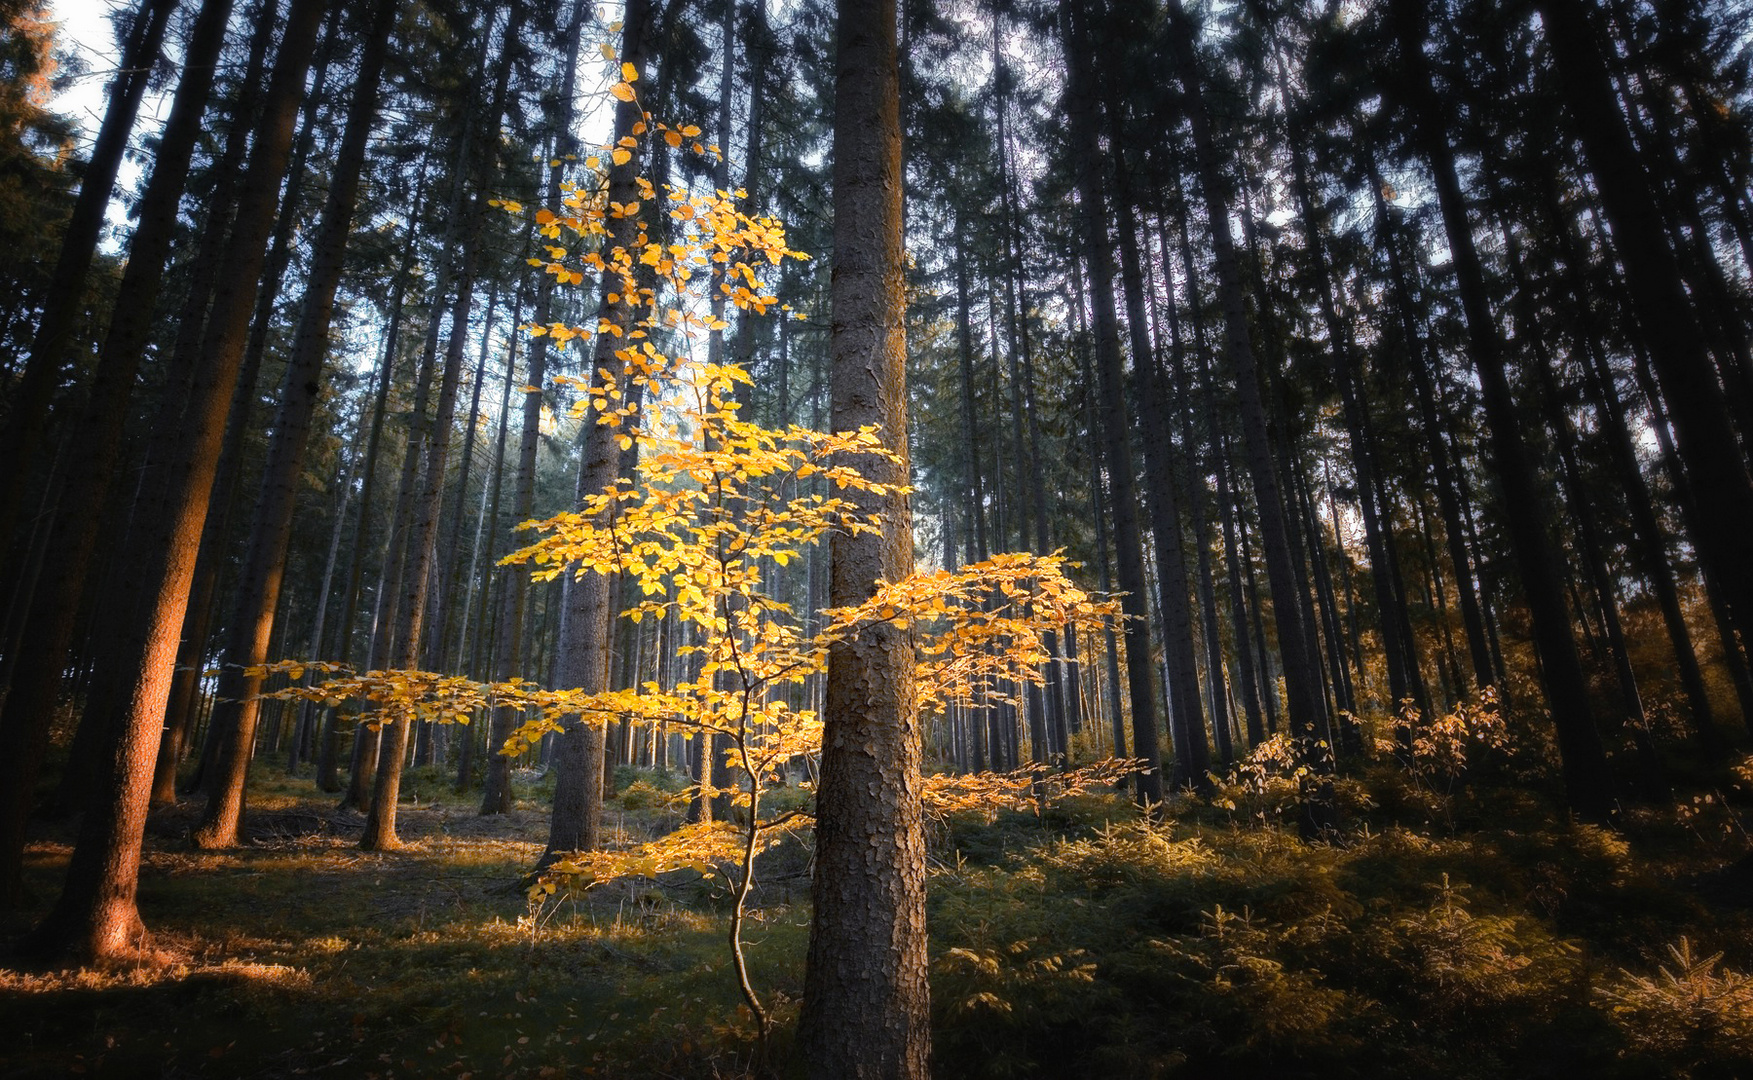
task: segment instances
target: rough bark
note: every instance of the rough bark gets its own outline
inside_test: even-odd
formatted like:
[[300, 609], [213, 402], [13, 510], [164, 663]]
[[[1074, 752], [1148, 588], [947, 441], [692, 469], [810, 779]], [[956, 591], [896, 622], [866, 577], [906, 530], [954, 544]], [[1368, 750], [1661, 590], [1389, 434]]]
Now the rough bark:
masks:
[[185, 51], [184, 76], [179, 82], [140, 207], [139, 223], [129, 245], [129, 256], [83, 414], [74, 425], [67, 475], [77, 479], [53, 528], [46, 562], [32, 596], [27, 625], [0, 720], [0, 864], [0, 904], [12, 906], [22, 901], [22, 856], [27, 818], [75, 630], [87, 573], [104, 525], [112, 481], [120, 456], [124, 424], [146, 344], [170, 246], [177, 230], [178, 206], [203, 115], [211, 95], [215, 66], [232, 6], [231, 0], [206, 0], [198, 14]]
[[140, 507], [131, 587], [122, 616], [136, 628], [126, 666], [105, 675], [116, 682], [105, 698], [121, 703], [116, 715], [90, 714], [85, 722], [107, 725], [96, 796], [85, 814], [62, 895], [38, 931], [38, 945], [91, 960], [128, 954], [140, 945], [141, 925], [135, 901], [140, 850], [163, 711], [228, 406], [239, 367], [279, 185], [286, 168], [294, 122], [326, 0], [294, 0], [270, 81], [262, 119], [239, 200], [236, 232], [214, 311], [213, 348], [192, 387], [179, 460], [169, 462], [163, 501]]
[[[821, 777], [818, 789], [813, 908], [798, 1045], [808, 1076], [829, 1080], [928, 1077], [930, 1042], [925, 913], [925, 851], [920, 795], [921, 743], [913, 678], [914, 650], [906, 633], [880, 625], [832, 648], [827, 676]], [[907, 476], [904, 266], [902, 244], [902, 177], [895, 3], [842, 1], [839, 12], [834, 131], [834, 199], [832, 428], [840, 432], [875, 423], [898, 460], [859, 461], [862, 472], [891, 485], [883, 495], [859, 493], [860, 511], [879, 516], [880, 532], [833, 538], [829, 602], [836, 606], [856, 604], [872, 595], [879, 579], [898, 581], [912, 570], [909, 504], [898, 486]]]

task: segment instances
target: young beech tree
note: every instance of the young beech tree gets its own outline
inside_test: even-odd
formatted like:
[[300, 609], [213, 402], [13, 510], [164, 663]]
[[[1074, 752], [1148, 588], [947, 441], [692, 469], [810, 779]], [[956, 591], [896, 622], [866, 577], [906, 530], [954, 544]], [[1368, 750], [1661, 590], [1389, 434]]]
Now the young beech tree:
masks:
[[[489, 684], [413, 670], [354, 673], [339, 666], [290, 662], [253, 669], [251, 674], [326, 672], [330, 679], [281, 693], [332, 705], [364, 700], [367, 725], [466, 722], [481, 709], [524, 710], [533, 715], [498, 750], [516, 755], [550, 732], [625, 720], [690, 728], [718, 747], [736, 780], [740, 824], [701, 822], [634, 851], [579, 853], [550, 864], [534, 888], [538, 898], [566, 883], [723, 865], [734, 899], [730, 935], [739, 983], [764, 1043], [770, 1022], [741, 960], [740, 933], [758, 851], [808, 815], [762, 816], [761, 793], [795, 758], [824, 752], [818, 716], [788, 702], [805, 680], [829, 672], [834, 653], [876, 632], [888, 639], [919, 702], [929, 707], [1002, 697], [998, 689], [1040, 677], [1045, 633], [1102, 624], [1112, 613], [1066, 580], [1057, 555], [1007, 554], [951, 571], [879, 576], [851, 602], [828, 611], [811, 634], [803, 616], [765, 589], [764, 567], [783, 567], [823, 540], [881, 536], [891, 527], [883, 500], [905, 497], [904, 461], [878, 424], [860, 424], [834, 434], [759, 426], [741, 418], [738, 388], [751, 382], [744, 368], [667, 355], [653, 338], [686, 339], [724, 324], [697, 302], [694, 267], [723, 266], [722, 295], [743, 309], [763, 313], [777, 304], [754, 267], [794, 257], [776, 220], [745, 215], [726, 194], [697, 195], [638, 181], [638, 202], [608, 200], [598, 185], [571, 188], [557, 211], [543, 208], [535, 219], [546, 240], [583, 239], [578, 255], [552, 243], [538, 263], [561, 284], [583, 284], [571, 261], [619, 281], [645, 314], [628, 325], [601, 319], [594, 330], [554, 323], [531, 330], [556, 342], [610, 336], [613, 361], [574, 383], [584, 394], [577, 409], [624, 450], [641, 445], [639, 470], [581, 498], [579, 507], [534, 525], [544, 537], [504, 561], [535, 564], [535, 579], [628, 580], [643, 598], [623, 612], [630, 621], [671, 618], [689, 627], [698, 664], [672, 685], [543, 689], [517, 678]], [[1044, 796], [1045, 777], [945, 781], [930, 791], [937, 806]], [[632, 246], [604, 243], [606, 221], [632, 216], [643, 224], [654, 204], [668, 207], [670, 243], [656, 244], [641, 223]], [[673, 147], [696, 137], [698, 129], [649, 124]], [[1055, 780], [1074, 787], [1110, 778], [1108, 769]], [[638, 279], [648, 269], [672, 307]], [[709, 768], [697, 799], [717, 795]], [[611, 89], [623, 101], [636, 93], [626, 80]], [[616, 164], [630, 148], [618, 144], [605, 151]], [[602, 161], [586, 161], [600, 178]]]
[[[623, 720], [695, 731], [727, 749], [708, 775], [735, 775], [735, 821], [699, 821], [637, 848], [574, 853], [546, 866], [530, 888], [536, 902], [562, 888], [689, 869], [724, 879], [733, 897], [729, 936], [739, 986], [764, 1044], [771, 1020], [748, 978], [740, 939], [758, 853], [811, 823], [806, 811], [763, 815], [762, 795], [799, 757], [821, 753], [822, 725], [813, 711], [792, 707], [787, 691], [826, 671], [832, 649], [878, 626], [908, 641], [911, 670], [923, 709], [1000, 698], [1000, 687], [1039, 678], [1049, 657], [1040, 646], [1044, 632], [1101, 627], [1113, 612], [1065, 579], [1061, 557], [1012, 552], [951, 571], [921, 571], [879, 587], [859, 604], [827, 610], [821, 631], [806, 635], [800, 614], [767, 592], [763, 566], [785, 566], [831, 535], [864, 535], [880, 530], [880, 521], [848, 496], [889, 489], [858, 467], [872, 456], [892, 460], [875, 427], [833, 435], [798, 428], [768, 429], [739, 418], [735, 388], [751, 381], [741, 366], [683, 363], [640, 348], [672, 393], [628, 412], [611, 404], [627, 394], [615, 379], [598, 382], [596, 410], [644, 448], [638, 472], [583, 500], [579, 508], [532, 525], [544, 536], [504, 561], [533, 564], [537, 582], [570, 575], [629, 579], [643, 598], [622, 613], [633, 622], [668, 618], [690, 627], [697, 643], [683, 648], [700, 659], [686, 679], [616, 690], [542, 689], [519, 679], [489, 684], [417, 671], [353, 673], [337, 666], [288, 662], [257, 670], [301, 677], [312, 667], [332, 676], [320, 685], [280, 692], [333, 705], [352, 699], [371, 702], [365, 724], [465, 721], [482, 709], [522, 709], [531, 714], [499, 750], [520, 755], [552, 732]], [[933, 777], [924, 784], [923, 804], [935, 812], [1034, 803], [1047, 795], [1110, 783], [1132, 763], [1111, 762], [1071, 773]], [[800, 493], [814, 476], [832, 493]], [[694, 798], [721, 795], [709, 778]], [[654, 390], [659, 376], [639, 375]]]

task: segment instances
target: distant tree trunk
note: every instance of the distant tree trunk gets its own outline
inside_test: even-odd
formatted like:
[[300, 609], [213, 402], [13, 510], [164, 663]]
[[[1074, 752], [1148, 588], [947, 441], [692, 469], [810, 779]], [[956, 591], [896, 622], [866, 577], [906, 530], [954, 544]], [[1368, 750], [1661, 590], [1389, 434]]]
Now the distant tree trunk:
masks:
[[[467, 515], [469, 482], [474, 470], [474, 450], [487, 365], [491, 353], [499, 303], [499, 281], [495, 278], [490, 284], [478, 353], [467, 407], [461, 429], [462, 445], [455, 484], [456, 498], [445, 506], [449, 520], [441, 528], [441, 537], [434, 564], [432, 609], [436, 612], [426, 634], [424, 667], [431, 671], [453, 672], [457, 653], [451, 643], [453, 595], [457, 588], [457, 563], [464, 522]], [[421, 725], [415, 763], [430, 766], [435, 744], [443, 741], [432, 729], [439, 726], [427, 721]], [[471, 590], [471, 582], [466, 578], [459, 584], [465, 593]]]
[[[807, 1075], [825, 1080], [929, 1077], [930, 1040], [925, 913], [925, 850], [920, 794], [921, 744], [913, 679], [914, 650], [906, 632], [879, 625], [830, 650], [820, 783], [818, 789], [813, 908], [798, 1045]], [[833, 431], [847, 432], [874, 423], [899, 461], [876, 459], [856, 463], [866, 475], [891, 485], [883, 496], [861, 491], [852, 499], [882, 522], [880, 533], [834, 536], [829, 604], [854, 605], [873, 595], [878, 580], [899, 581], [912, 570], [909, 507], [899, 486], [908, 474], [905, 369], [905, 278], [901, 221], [902, 179], [895, 3], [843, 1], [840, 6], [834, 134]]]
[[[548, 336], [535, 337], [528, 351], [527, 385], [537, 388], [524, 395], [512, 520], [527, 521], [533, 514], [537, 451], [539, 447], [543, 387], [547, 377]], [[580, 37], [587, 8], [584, 0], [574, 0], [564, 36], [565, 72], [562, 81], [559, 114], [555, 121], [553, 163], [548, 173], [545, 203], [551, 209], [561, 206], [564, 161], [577, 145], [572, 129]], [[528, 573], [521, 568], [513, 568], [500, 595], [494, 677], [503, 681], [518, 674], [520, 664], [527, 664], [524, 625], [530, 609]], [[517, 713], [510, 709], [496, 709], [489, 718], [480, 815], [503, 814], [511, 809], [510, 759], [497, 752], [517, 724]], [[538, 284], [532, 322], [544, 326], [552, 319], [553, 276], [544, 274]]]
[[1266, 728], [1262, 711], [1262, 689], [1256, 667], [1255, 650], [1250, 640], [1248, 611], [1242, 585], [1241, 560], [1244, 554], [1238, 547], [1233, 519], [1239, 510], [1231, 482], [1227, 448], [1220, 437], [1216, 388], [1204, 351], [1197, 353], [1204, 405], [1205, 433], [1216, 481], [1217, 506], [1224, 544], [1227, 581], [1229, 591], [1233, 651], [1237, 659], [1239, 688], [1250, 745], [1257, 745], [1266, 739]]
[[129, 684], [126, 690], [105, 696], [121, 705], [115, 717], [96, 712], [85, 722], [106, 724], [107, 738], [97, 793], [83, 820], [62, 896], [36, 933], [39, 947], [91, 960], [127, 955], [139, 948], [144, 932], [135, 903], [139, 854], [169, 680], [230, 398], [242, 357], [254, 293], [265, 259], [265, 245], [290, 147], [294, 120], [326, 0], [293, 0], [270, 82], [261, 124], [239, 200], [236, 231], [214, 310], [213, 348], [190, 393], [181, 460], [167, 463], [166, 501], [141, 507], [131, 593], [123, 617], [138, 628], [128, 666], [106, 676]]
[[1401, 342], [1419, 406], [1421, 425], [1445, 528], [1445, 537], [1477, 688], [1492, 685], [1498, 681], [1490, 651], [1466, 539], [1446, 431], [1440, 417], [1426, 357], [1431, 355], [1415, 318], [1409, 286], [1382, 191], [1384, 184], [1371, 157], [1366, 163], [1370, 170], [1378, 242], [1387, 255], [1394, 305], [1400, 322]]
[[264, 679], [247, 670], [265, 663], [285, 569], [299, 484], [321, 388], [335, 298], [341, 278], [368, 141], [376, 123], [379, 81], [400, 0], [377, 0], [367, 32], [344, 135], [331, 172], [329, 192], [315, 236], [301, 314], [276, 417], [246, 558], [230, 618], [212, 725], [221, 733], [217, 769], [203, 817], [192, 838], [197, 847], [212, 849], [236, 844]]
[[[1296, 199], [1304, 227], [1305, 243], [1319, 287], [1320, 310], [1327, 330], [1330, 367], [1340, 397], [1349, 440], [1390, 689], [1388, 712], [1397, 713], [1405, 701], [1412, 701], [1427, 717], [1431, 706], [1417, 664], [1413, 640], [1406, 630], [1405, 598], [1397, 592], [1390, 567], [1382, 514], [1377, 506], [1375, 469], [1364, 406], [1360, 396], [1361, 370], [1352, 335], [1340, 315], [1332, 273], [1325, 251], [1326, 220], [1317, 207], [1307, 166], [1300, 120], [1292, 111], [1286, 126]], [[1274, 47], [1281, 93], [1289, 94], [1289, 81]]]
[[[1311, 763], [1319, 774], [1332, 771], [1331, 739], [1315, 656], [1310, 656], [1291, 560], [1290, 533], [1274, 464], [1233, 239], [1230, 233], [1230, 197], [1205, 106], [1195, 46], [1196, 29], [1176, 0], [1170, 0], [1168, 10], [1174, 25], [1168, 36], [1196, 146], [1202, 192], [1206, 203], [1225, 330], [1226, 353], [1234, 370], [1249, 466], [1259, 511], [1293, 733], [1327, 744], [1328, 753], [1315, 752]], [[1304, 803], [1303, 831], [1316, 834], [1334, 827], [1334, 812], [1323, 788]]]
[[[1227, 766], [1234, 758], [1229, 700], [1226, 690], [1224, 654], [1216, 604], [1210, 548], [1211, 535], [1209, 507], [1205, 494], [1205, 468], [1190, 468], [1186, 502], [1191, 511], [1196, 568], [1195, 588], [1200, 610], [1201, 633], [1206, 655], [1207, 700], [1210, 710], [1212, 730], [1220, 762]], [[1166, 310], [1172, 338], [1168, 388], [1173, 394], [1179, 418], [1183, 452], [1190, 463], [1196, 462], [1198, 442], [1193, 423], [1193, 395], [1187, 372], [1186, 353], [1172, 296]], [[1169, 276], [1165, 228], [1158, 233], [1164, 241], [1164, 278]], [[1204, 449], [1208, 460], [1216, 457], [1215, 440], [1208, 440]], [[1203, 772], [1192, 780], [1202, 788], [1210, 784]], [[1194, 339], [1195, 351], [1204, 356], [1203, 338]]]
[[1617, 593], [1596, 526], [1600, 509], [1590, 504], [1578, 459], [1575, 433], [1565, 409], [1552, 355], [1536, 311], [1537, 297], [1522, 261], [1520, 240], [1505, 224], [1504, 228], [1505, 252], [1514, 284], [1519, 340], [1529, 347], [1543, 416], [1555, 442], [1580, 559], [1596, 597], [1621, 700], [1637, 751], [1646, 796], [1662, 801], [1671, 794], [1664, 776], [1664, 767], [1652, 737], [1620, 617]]
[[[336, 493], [333, 521], [317, 592], [317, 602], [307, 643], [301, 655], [314, 659], [320, 658], [323, 650], [341, 545], [352, 503], [353, 481], [365, 459], [360, 449], [346, 454], [329, 488]], [[317, 719], [321, 711], [312, 701], [299, 703], [296, 729], [287, 758], [286, 769], [287, 775], [295, 775], [301, 764], [311, 759]], [[363, 446], [370, 413], [361, 409], [350, 446], [357, 448]]]
[[[511, 579], [503, 574], [494, 588], [494, 572], [501, 519], [504, 468], [508, 438], [511, 395], [516, 384], [516, 369], [521, 332], [514, 332], [509, 343], [500, 407], [493, 465], [484, 496], [484, 512], [477, 526], [472, 566], [481, 566], [480, 616], [474, 630], [467, 669], [475, 677], [486, 675], [497, 666], [493, 649], [500, 643], [488, 637], [490, 623], [497, 632], [498, 624], [493, 602], [502, 603]], [[475, 733], [487, 721], [487, 717], [477, 717], [466, 734], [458, 756], [455, 790], [463, 793], [472, 785], [479, 739]], [[528, 277], [520, 283], [512, 308], [513, 321], [516, 326], [524, 309]], [[543, 281], [552, 280], [551, 276], [543, 274]], [[480, 551], [484, 541], [485, 555]]]
[[[1072, 268], [1074, 286], [1071, 292], [1078, 342], [1077, 352], [1084, 392], [1083, 419], [1089, 442], [1090, 490], [1090, 509], [1094, 518], [1099, 588], [1104, 595], [1113, 595], [1107, 523], [1111, 518], [1110, 503], [1102, 478], [1102, 450], [1108, 443], [1095, 402], [1096, 382], [1091, 369], [1091, 336], [1085, 315], [1079, 260], [1074, 258]], [[1126, 728], [1121, 696], [1121, 679], [1118, 643], [1111, 619], [1104, 626], [1106, 702], [1113, 739], [1113, 756], [1126, 757]]]
[[[408, 437], [402, 454], [386, 551], [379, 577], [367, 662], [370, 669], [387, 669], [403, 644], [400, 635], [409, 623], [403, 604], [412, 595], [424, 606], [426, 581], [411, 582], [410, 562], [424, 556], [415, 546], [416, 514], [427, 505], [420, 477], [422, 456], [437, 438], [439, 424], [429, 417], [446, 299], [450, 299], [453, 312], [466, 314], [472, 299], [472, 260], [478, 257], [472, 238], [473, 205], [470, 196], [475, 127], [466, 117], [454, 154], [441, 248], [446, 254], [461, 248], [460, 256], [441, 257], [433, 287], [409, 421]], [[350, 773], [340, 805], [369, 811], [385, 736], [384, 730], [359, 727], [355, 735]], [[460, 374], [461, 349], [468, 330], [452, 319], [452, 341], [447, 344], [444, 369], [439, 374], [438, 409], [454, 411], [455, 383]], [[481, 30], [481, 44], [475, 59], [476, 70], [484, 69], [491, 22]], [[451, 294], [453, 281], [461, 278], [454, 299]], [[444, 419], [447, 445], [449, 416]]]
[[[407, 565], [400, 583], [403, 593], [397, 607], [390, 667], [407, 670], [419, 665], [431, 593], [456, 403], [481, 255], [481, 231], [488, 198], [483, 190], [476, 188], [461, 225], [461, 258], [438, 397], [425, 442], [425, 474], [408, 520]], [[414, 718], [403, 715], [381, 729], [378, 765], [360, 846], [366, 850], [392, 850], [402, 845], [395, 831], [399, 790]], [[509, 7], [494, 84], [486, 113], [489, 137], [483, 141], [482, 164], [489, 176], [497, 174], [498, 129], [507, 109], [509, 77], [528, 7], [514, 0]], [[473, 172], [471, 155], [464, 151], [458, 183], [462, 185]], [[490, 25], [483, 28], [482, 53], [484, 58]]]
[[[401, 265], [393, 284], [386, 320], [387, 329], [378, 369], [369, 430], [364, 450], [364, 475], [360, 496], [360, 511], [348, 549], [348, 567], [342, 599], [341, 619], [331, 650], [322, 658], [345, 663], [351, 655], [365, 562], [365, 548], [379, 469], [379, 452], [399, 348], [403, 308], [417, 254], [420, 216], [425, 205], [426, 175], [423, 171], [409, 218]], [[338, 710], [326, 709], [318, 740], [317, 783], [319, 790], [332, 793], [340, 791]]]
[[[963, 467], [969, 526], [966, 535], [964, 561], [970, 563], [985, 559], [990, 554], [986, 531], [982, 455], [977, 417], [970, 302], [969, 259], [956, 258], [956, 318], [961, 397]], [[962, 220], [958, 213], [956, 220], [956, 235], [960, 249], [965, 237]]]
[[1507, 505], [1514, 509], [1505, 520], [1529, 606], [1542, 677], [1557, 734], [1568, 802], [1579, 814], [1605, 821], [1615, 807], [1612, 778], [1589, 705], [1587, 686], [1565, 609], [1558, 559], [1538, 514], [1522, 511], [1540, 505], [1540, 492], [1507, 377], [1499, 332], [1490, 309], [1484, 271], [1474, 243], [1468, 211], [1443, 123], [1441, 102], [1422, 50], [1429, 24], [1424, 0], [1392, 0], [1390, 11], [1406, 68], [1403, 84], [1414, 111], [1416, 136], [1434, 178], [1466, 318], [1470, 351], [1481, 386], [1496, 473]]
[[1095, 47], [1088, 14], [1061, 8], [1061, 23], [1068, 68], [1072, 77], [1069, 95], [1071, 133], [1077, 147], [1083, 242], [1090, 273], [1097, 370], [1121, 605], [1127, 620], [1123, 629], [1133, 733], [1133, 755], [1146, 763], [1136, 776], [1136, 797], [1145, 806], [1161, 803], [1164, 791], [1149, 633], [1150, 620], [1128, 414], [1124, 394], [1125, 379], [1113, 285], [1115, 273], [1099, 167], [1100, 161]]
[[[1146, 465], [1146, 503], [1155, 540], [1157, 594], [1163, 625], [1163, 643], [1168, 672], [1167, 696], [1175, 761], [1172, 787], [1208, 786], [1209, 756], [1189, 600], [1190, 587], [1183, 540], [1183, 520], [1172, 434], [1172, 409], [1156, 357], [1145, 301], [1145, 282], [1136, 221], [1138, 206], [1125, 153], [1113, 153], [1114, 213], [1118, 222], [1121, 279], [1139, 404], [1137, 409]], [[1106, 119], [1110, 146], [1123, 146], [1122, 105], [1117, 86], [1110, 77], [1106, 87]]]
[[1715, 760], [1724, 752], [1724, 736], [1716, 729], [1715, 718], [1667, 554], [1664, 530], [1656, 515], [1653, 499], [1643, 476], [1616, 381], [1598, 338], [1583, 323], [1588, 292], [1574, 235], [1558, 201], [1555, 185], [1546, 185], [1547, 208], [1561, 251], [1561, 263], [1571, 302], [1560, 309], [1568, 314], [1567, 329], [1574, 346], [1584, 357], [1584, 381], [1621, 485], [1633, 528], [1633, 550], [1643, 574], [1657, 598], [1670, 638], [1682, 687], [1687, 696], [1700, 746], [1708, 759]]
[[[559, 852], [595, 849], [599, 846], [605, 737], [601, 719], [573, 717], [556, 741], [558, 777], [545, 859]], [[594, 694], [609, 689], [613, 580], [609, 575], [587, 572], [581, 577], [565, 574], [557, 682], [567, 688]], [[579, 502], [608, 489], [620, 475], [622, 460], [611, 429], [594, 412], [586, 416], [580, 434], [582, 448], [575, 497]], [[629, 332], [639, 312], [622, 271], [612, 265], [602, 274], [599, 318]], [[644, 65], [652, 12], [650, 0], [629, 0], [623, 22], [622, 61], [638, 68]], [[637, 152], [610, 170], [607, 196], [611, 202], [632, 203], [639, 201], [637, 185], [641, 159]], [[613, 371], [618, 385], [624, 378], [627, 366], [615, 356], [620, 335], [597, 334], [591, 371]], [[611, 218], [605, 244], [635, 250], [639, 221], [634, 215]], [[642, 106], [636, 101], [617, 102], [614, 121], [614, 139], [627, 137], [641, 120]]]

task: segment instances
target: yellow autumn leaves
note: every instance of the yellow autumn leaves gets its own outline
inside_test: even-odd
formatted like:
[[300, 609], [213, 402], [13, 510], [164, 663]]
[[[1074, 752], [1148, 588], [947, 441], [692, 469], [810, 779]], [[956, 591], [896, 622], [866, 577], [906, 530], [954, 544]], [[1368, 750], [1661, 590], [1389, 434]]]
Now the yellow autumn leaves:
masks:
[[[806, 618], [786, 601], [785, 571], [831, 535], [877, 531], [882, 522], [861, 507], [858, 493], [886, 494], [893, 485], [866, 472], [898, 461], [874, 428], [832, 433], [764, 426], [744, 417], [740, 398], [751, 377], [739, 366], [693, 360], [686, 339], [727, 329], [726, 321], [703, 313], [712, 293], [757, 316], [779, 303], [760, 270], [803, 255], [788, 248], [782, 223], [741, 207], [742, 191], [699, 192], [632, 179], [636, 201], [612, 201], [599, 158], [586, 160], [587, 182], [565, 185], [561, 206], [538, 208], [531, 223], [546, 243], [531, 263], [563, 286], [600, 278], [609, 303], [630, 305], [637, 314], [628, 329], [604, 319], [589, 329], [557, 322], [525, 329], [560, 343], [609, 334], [617, 340], [595, 371], [559, 380], [579, 391], [575, 414], [588, 417], [621, 452], [638, 451], [637, 470], [571, 510], [525, 526], [536, 538], [502, 561], [528, 567], [536, 580], [603, 575], [631, 583], [639, 597], [621, 613], [628, 621], [669, 620], [688, 628], [678, 652], [689, 659], [687, 677], [594, 693], [417, 671], [369, 671], [289, 661], [261, 672], [325, 678], [277, 692], [355, 711], [362, 722], [465, 722], [489, 708], [511, 708], [526, 720], [497, 752], [514, 755], [565, 726], [622, 719], [728, 737], [727, 763], [754, 779], [820, 747], [821, 724], [814, 711], [795, 705], [805, 681], [825, 671], [829, 648], [880, 623], [905, 631], [915, 650], [920, 701], [925, 708], [998, 701], [1054, 661], [1042, 643], [1049, 632], [1102, 626], [1116, 613], [1070, 582], [1062, 556], [1010, 552], [952, 571], [930, 570], [882, 585], [868, 602]], [[577, 865], [580, 877], [712, 863], [723, 837], [706, 830], [667, 842], [663, 851]], [[946, 806], [1019, 790], [1014, 778], [944, 796]], [[638, 71], [625, 63], [612, 96], [632, 102]], [[672, 148], [701, 134], [696, 126], [655, 128]], [[637, 223], [632, 244], [610, 241], [612, 218]], [[622, 165], [639, 143], [633, 137], [610, 149], [610, 160]], [[758, 805], [759, 779], [736, 796]], [[516, 201], [496, 200], [509, 213], [524, 211]], [[1035, 776], [1023, 784], [1038, 796], [1043, 781]], [[652, 131], [648, 113], [637, 135]]]

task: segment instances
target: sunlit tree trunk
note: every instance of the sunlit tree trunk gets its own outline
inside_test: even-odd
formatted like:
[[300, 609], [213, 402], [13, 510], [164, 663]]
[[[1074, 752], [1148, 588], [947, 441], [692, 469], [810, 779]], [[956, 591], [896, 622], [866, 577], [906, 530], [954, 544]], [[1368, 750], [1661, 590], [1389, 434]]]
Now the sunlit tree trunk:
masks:
[[329, 333], [367, 147], [376, 119], [380, 79], [399, 0], [377, 0], [366, 35], [343, 140], [331, 171], [329, 193], [314, 240], [302, 308], [278, 408], [239, 589], [231, 611], [212, 724], [220, 733], [217, 767], [202, 820], [192, 836], [197, 847], [228, 847], [237, 840], [264, 679], [247, 670], [265, 663], [285, 569], [297, 495], [328, 352]]
[[184, 77], [179, 81], [147, 186], [139, 202], [139, 223], [129, 244], [129, 256], [85, 407], [73, 430], [67, 475], [76, 478], [53, 530], [45, 564], [32, 595], [27, 625], [0, 720], [0, 904], [14, 906], [23, 900], [22, 859], [26, 823], [74, 635], [87, 573], [102, 531], [132, 393], [151, 327], [166, 260], [178, 226], [178, 209], [192, 154], [212, 89], [215, 68], [231, 9], [231, 0], [206, 0], [196, 18], [185, 52]]
[[93, 960], [128, 954], [139, 947], [143, 932], [135, 901], [140, 851], [154, 765], [176, 646], [232, 390], [240, 367], [255, 290], [265, 259], [265, 246], [319, 24], [327, 6], [324, 0], [293, 0], [238, 205], [238, 225], [214, 307], [213, 346], [191, 389], [178, 459], [163, 464], [169, 471], [162, 501], [141, 506], [131, 561], [136, 570], [120, 616], [137, 628], [127, 666], [104, 675], [115, 687], [100, 700], [118, 704], [116, 716], [96, 711], [85, 722], [108, 725], [98, 786], [83, 819], [62, 895], [37, 932], [40, 947]]

